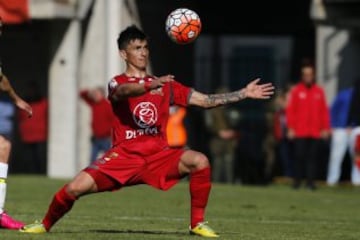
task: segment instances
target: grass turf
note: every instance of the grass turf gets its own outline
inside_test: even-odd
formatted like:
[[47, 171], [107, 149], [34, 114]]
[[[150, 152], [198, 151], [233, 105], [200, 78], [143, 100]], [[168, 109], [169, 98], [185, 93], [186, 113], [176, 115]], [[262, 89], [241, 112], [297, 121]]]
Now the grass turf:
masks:
[[[292, 190], [287, 184], [275, 184], [264, 187], [214, 184], [212, 190], [207, 210], [207, 219], [212, 227], [220, 233], [221, 239], [252, 240], [298, 240], [303, 239], [322, 240], [360, 240], [360, 188], [349, 187], [337, 187], [333, 188], [321, 187], [315, 192], [308, 191], [304, 189]], [[96, 240], [124, 239], [128, 240], [137, 239], [200, 239], [189, 235], [187, 229], [189, 221], [189, 199], [187, 182], [183, 181], [167, 192], [162, 192], [147, 186], [137, 186], [110, 193], [108, 192], [84, 197], [77, 201], [71, 212], [58, 222], [50, 233], [39, 235], [31, 235], [8, 230], [0, 229], [0, 240], [10, 239], [19, 240], [24, 239], [69, 240], [77, 239]], [[33, 176], [10, 175], [8, 182], [8, 190], [6, 208], [9, 214], [28, 223], [42, 218], [55, 191], [64, 184], [65, 180], [53, 180], [45, 177]]]

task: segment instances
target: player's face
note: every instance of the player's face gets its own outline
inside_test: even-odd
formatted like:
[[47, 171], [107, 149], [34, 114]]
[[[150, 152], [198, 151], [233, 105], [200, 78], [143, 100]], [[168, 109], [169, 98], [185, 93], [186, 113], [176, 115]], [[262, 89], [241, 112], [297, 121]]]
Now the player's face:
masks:
[[148, 63], [149, 53], [148, 44], [146, 40], [141, 40], [138, 39], [131, 41], [128, 45], [125, 50], [121, 50], [120, 53], [123, 59], [130, 65], [131, 65], [136, 68], [143, 70], [145, 70], [146, 67]]
[[309, 85], [313, 83], [315, 78], [314, 69], [311, 67], [304, 67], [302, 70], [302, 81], [307, 85]]

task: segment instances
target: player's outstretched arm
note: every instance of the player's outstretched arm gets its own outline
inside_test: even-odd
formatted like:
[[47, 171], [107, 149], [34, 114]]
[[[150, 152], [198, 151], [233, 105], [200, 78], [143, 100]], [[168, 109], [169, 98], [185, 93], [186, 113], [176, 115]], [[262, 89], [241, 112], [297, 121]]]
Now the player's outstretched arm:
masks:
[[163, 86], [164, 86], [165, 83], [170, 82], [174, 80], [174, 76], [172, 75], [164, 75], [166, 76], [159, 77], [154, 79], [153, 81], [144, 83], [143, 84], [137, 83], [126, 83], [117, 85], [116, 88], [110, 97], [111, 100], [116, 101], [122, 100], [130, 97], [134, 97], [142, 95], [149, 91], [157, 89]]
[[197, 91], [194, 91], [191, 96], [189, 102], [190, 105], [199, 106], [205, 108], [211, 108], [232, 103], [238, 102], [247, 98], [256, 99], [269, 99], [274, 93], [274, 87], [271, 83], [259, 84], [260, 79], [256, 79], [251, 82], [244, 88], [233, 92], [217, 94], [207, 94], [201, 93]]
[[18, 108], [27, 112], [28, 116], [31, 117], [32, 115], [32, 109], [30, 105], [17, 95], [17, 94], [11, 85], [9, 81], [6, 76], [2, 75], [0, 79], [0, 90], [5, 92], [7, 93]]

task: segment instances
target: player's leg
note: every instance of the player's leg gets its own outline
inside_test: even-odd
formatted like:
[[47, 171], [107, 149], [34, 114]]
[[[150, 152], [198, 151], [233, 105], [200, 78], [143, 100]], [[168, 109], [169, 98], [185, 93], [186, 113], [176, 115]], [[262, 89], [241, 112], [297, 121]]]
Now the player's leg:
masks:
[[63, 217], [66, 213], [70, 211], [75, 201], [82, 196], [93, 193], [114, 190], [120, 187], [118, 183], [99, 171], [94, 169], [88, 168], [78, 174], [72, 181], [61, 188], [54, 196], [46, 214], [44, 218], [41, 223], [37, 223], [28, 225], [24, 227], [21, 231], [31, 233], [43, 233], [49, 231], [56, 222]]
[[191, 218], [190, 233], [191, 233], [206, 237], [219, 237], [207, 224], [204, 220], [205, 214], [205, 209], [207, 205], [210, 192], [211, 188], [211, 173], [209, 161], [207, 157], [202, 153], [190, 150], [186, 150], [181, 157], [179, 163], [179, 171], [180, 175], [184, 175], [189, 174], [190, 178], [190, 185], [191, 207]]
[[306, 163], [307, 155], [307, 139], [303, 138], [298, 138], [293, 141], [294, 146], [294, 161], [295, 159], [294, 166], [294, 175], [293, 180], [294, 178], [293, 184], [293, 188], [297, 190], [300, 186], [304, 175]]
[[61, 218], [68, 212], [70, 211], [75, 201], [80, 197], [87, 194], [97, 192], [97, 187], [95, 182], [93, 178], [86, 172], [82, 171], [69, 183], [61, 188], [55, 195], [42, 222], [48, 232], [52, 226]]
[[348, 134], [346, 129], [340, 128], [339, 129], [335, 129], [332, 131], [332, 135], [330, 147], [329, 161], [327, 175], [327, 183], [329, 186], [333, 186], [338, 183], [341, 173], [341, 165], [347, 150], [348, 144], [347, 137], [348, 139]]
[[13, 229], [17, 229], [21, 228], [24, 224], [22, 222], [15, 220], [8, 215], [5, 211], [4, 209], [6, 196], [6, 187], [7, 187], [6, 183], [8, 172], [8, 165], [9, 157], [11, 149], [11, 143], [7, 139], [0, 135], [0, 227], [2, 228]]
[[306, 159], [306, 187], [311, 190], [315, 190], [316, 188], [315, 179], [316, 181], [316, 176], [317, 166], [319, 155], [319, 149], [321, 146], [321, 140], [319, 139], [308, 139], [307, 150], [308, 157]]

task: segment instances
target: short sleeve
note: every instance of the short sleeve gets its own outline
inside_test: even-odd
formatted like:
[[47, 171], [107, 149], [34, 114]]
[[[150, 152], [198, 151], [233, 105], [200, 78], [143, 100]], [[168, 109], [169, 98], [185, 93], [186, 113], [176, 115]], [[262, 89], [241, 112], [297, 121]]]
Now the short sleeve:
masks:
[[178, 82], [174, 81], [172, 82], [170, 82], [170, 103], [173, 104], [186, 107], [188, 105], [190, 97], [191, 97], [192, 89], [192, 88], [186, 86]]

